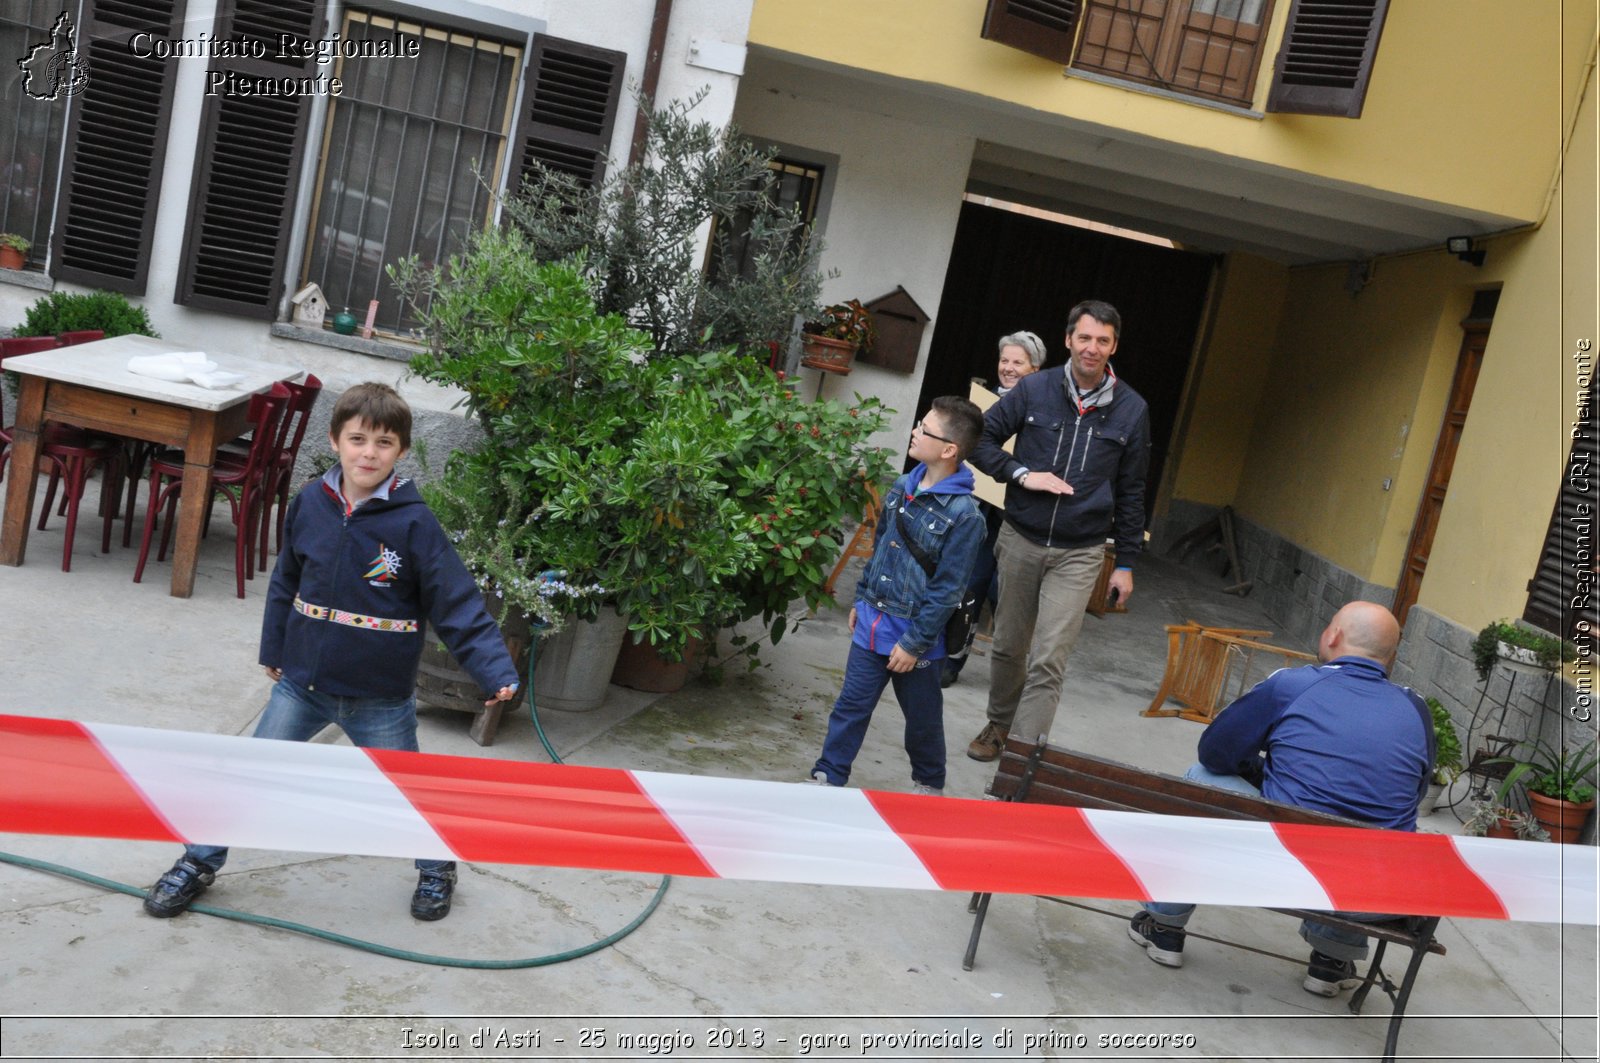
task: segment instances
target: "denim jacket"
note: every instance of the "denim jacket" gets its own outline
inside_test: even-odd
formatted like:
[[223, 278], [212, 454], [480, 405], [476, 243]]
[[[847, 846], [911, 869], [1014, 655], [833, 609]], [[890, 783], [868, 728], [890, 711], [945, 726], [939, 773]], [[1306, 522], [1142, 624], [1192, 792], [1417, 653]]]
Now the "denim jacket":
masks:
[[[877, 521], [874, 549], [854, 596], [884, 613], [911, 621], [898, 644], [906, 652], [920, 658], [931, 649], [958, 603], [985, 539], [986, 524], [972, 495], [974, 480], [971, 470], [963, 464], [955, 473], [908, 500], [909, 489], [922, 481], [926, 468], [920, 464], [896, 482], [884, 499]], [[937, 560], [931, 580], [904, 541], [896, 512], [905, 509], [904, 523], [925, 553]]]

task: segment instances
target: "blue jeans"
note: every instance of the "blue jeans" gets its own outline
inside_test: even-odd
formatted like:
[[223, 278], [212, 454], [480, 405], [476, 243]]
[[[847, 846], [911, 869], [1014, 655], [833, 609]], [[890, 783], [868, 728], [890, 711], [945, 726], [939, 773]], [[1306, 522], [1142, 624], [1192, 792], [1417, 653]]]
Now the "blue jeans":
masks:
[[[402, 699], [346, 697], [305, 690], [284, 677], [275, 684], [253, 737], [302, 742], [308, 741], [330, 724], [337, 724], [357, 747], [417, 752], [415, 697]], [[224, 865], [229, 851], [225, 846], [189, 845], [185, 854], [217, 871]], [[455, 868], [454, 861], [418, 860], [414, 863], [419, 871], [449, 872]]]
[[[1317, 951], [1336, 960], [1363, 960], [1368, 953], [1368, 938], [1358, 933], [1304, 919], [1300, 927], [1300, 935]], [[1217, 774], [1196, 763], [1185, 773], [1185, 779], [1213, 787], [1262, 797], [1260, 789], [1239, 776]], [[1161, 925], [1174, 928], [1183, 928], [1195, 909], [1196, 905], [1151, 901], [1142, 905]], [[1382, 921], [1395, 918], [1388, 914], [1353, 912], [1334, 912], [1339, 916], [1360, 921]]]
[[831, 784], [842, 786], [848, 781], [853, 761], [860, 750], [873, 712], [886, 686], [891, 683], [905, 720], [904, 744], [910, 759], [913, 781], [941, 790], [945, 782], [945, 740], [942, 713], [943, 698], [939, 680], [941, 661], [919, 660], [909, 672], [893, 673], [887, 669], [888, 657], [851, 643], [842, 690], [830, 715], [827, 736], [813, 770], [823, 771]]

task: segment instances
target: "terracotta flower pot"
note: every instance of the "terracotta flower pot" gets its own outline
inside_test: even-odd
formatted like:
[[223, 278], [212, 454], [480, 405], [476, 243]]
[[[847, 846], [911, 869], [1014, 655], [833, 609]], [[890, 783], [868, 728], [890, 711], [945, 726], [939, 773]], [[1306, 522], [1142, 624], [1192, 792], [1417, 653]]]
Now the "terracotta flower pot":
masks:
[[1507, 839], [1516, 839], [1518, 835], [1511, 821], [1502, 818], [1497, 820], [1493, 826], [1489, 827], [1485, 833], [1485, 837]]
[[1552, 841], [1571, 844], [1577, 841], [1590, 811], [1595, 807], [1595, 799], [1582, 803], [1570, 802], [1529, 791], [1528, 796], [1533, 815], [1550, 835]]
[[24, 269], [26, 262], [24, 254], [14, 248], [7, 246], [0, 246], [0, 268], [15, 270], [20, 270]]
[[677, 661], [667, 661], [649, 641], [635, 641], [636, 636], [630, 634], [623, 642], [611, 679], [614, 684], [645, 692], [670, 693], [681, 689], [692, 675], [703, 667], [706, 647], [704, 640], [692, 636], [688, 639], [683, 658]]
[[851, 370], [851, 364], [858, 348], [851, 342], [818, 335], [802, 334], [802, 365], [837, 374], [848, 374]]

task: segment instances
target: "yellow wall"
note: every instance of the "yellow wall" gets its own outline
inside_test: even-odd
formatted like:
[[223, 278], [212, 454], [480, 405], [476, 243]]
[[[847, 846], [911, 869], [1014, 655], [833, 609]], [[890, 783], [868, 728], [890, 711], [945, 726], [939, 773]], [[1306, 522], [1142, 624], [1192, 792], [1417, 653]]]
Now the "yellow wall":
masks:
[[1238, 253], [1227, 257], [1220, 275], [1212, 322], [1192, 375], [1192, 399], [1186, 402], [1185, 423], [1181, 426], [1171, 493], [1176, 497], [1215, 506], [1231, 504], [1239, 488], [1257, 409], [1267, 377], [1290, 273], [1273, 262]]
[[[1559, 144], [1558, 118], [1574, 107], [1578, 74], [1597, 28], [1595, 0], [1404, 0], [1390, 5], [1364, 112], [1359, 120], [1272, 114], [1259, 120], [1064, 76], [1059, 65], [980, 38], [985, 0], [756, 0], [750, 28], [750, 43], [841, 65], [993, 98], [1076, 120], [1419, 198], [1533, 221], [1542, 205]], [[1269, 59], [1287, 16], [1290, 0], [1275, 0]], [[1269, 60], [1257, 76], [1257, 105], [1264, 103], [1272, 74]]]
[[[1520, 615], [1565, 468], [1578, 393], [1575, 353], [1579, 340], [1597, 338], [1596, 118], [1592, 84], [1578, 116], [1563, 179], [1542, 228], [1488, 241], [1485, 265], [1476, 268], [1440, 251], [1380, 259], [1366, 287], [1351, 295], [1344, 265], [1287, 271], [1233, 255], [1194, 389], [1196, 397], [1180, 447], [1173, 496], [1211, 504], [1231, 503], [1243, 516], [1373, 583], [1394, 586], [1424, 486], [1463, 336], [1460, 325], [1478, 288], [1500, 288], [1501, 293], [1418, 604], [1473, 630], [1498, 617]], [[1273, 336], [1266, 356], [1258, 348], [1265, 336]]]
[[1490, 244], [1490, 262], [1504, 256], [1507, 282], [1491, 334], [1472, 414], [1469, 418], [1419, 604], [1474, 629], [1498, 617], [1520, 615], [1563, 474], [1578, 395], [1574, 354], [1580, 340], [1598, 341], [1597, 296], [1596, 106], [1591, 80], [1567, 155], [1565, 172], [1545, 225], [1537, 233]]

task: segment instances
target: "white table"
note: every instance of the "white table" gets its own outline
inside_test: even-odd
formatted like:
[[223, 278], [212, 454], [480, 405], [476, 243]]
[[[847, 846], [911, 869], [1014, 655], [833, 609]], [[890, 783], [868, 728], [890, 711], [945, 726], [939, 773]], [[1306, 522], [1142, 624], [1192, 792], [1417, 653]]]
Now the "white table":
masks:
[[178, 598], [191, 596], [200, 538], [211, 487], [210, 478], [217, 446], [239, 435], [247, 426], [249, 398], [281, 381], [297, 381], [305, 372], [300, 368], [224, 354], [206, 354], [221, 369], [243, 376], [236, 386], [214, 389], [138, 375], [126, 369], [131, 357], [182, 352], [194, 349], [151, 337], [128, 335], [5, 359], [4, 368], [22, 375], [3, 525], [0, 529], [0, 565], [17, 566], [23, 564], [37, 479], [40, 432], [46, 421], [57, 421], [183, 449], [185, 457], [182, 497], [202, 503], [180, 506], [171, 593]]

